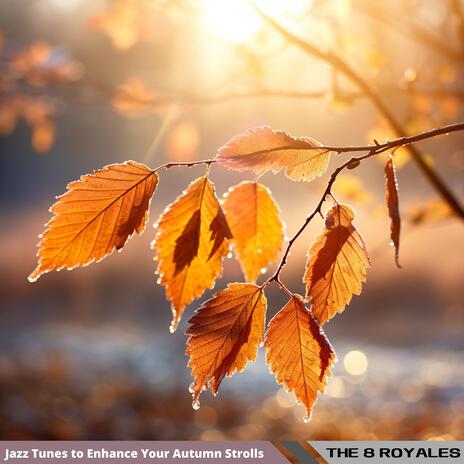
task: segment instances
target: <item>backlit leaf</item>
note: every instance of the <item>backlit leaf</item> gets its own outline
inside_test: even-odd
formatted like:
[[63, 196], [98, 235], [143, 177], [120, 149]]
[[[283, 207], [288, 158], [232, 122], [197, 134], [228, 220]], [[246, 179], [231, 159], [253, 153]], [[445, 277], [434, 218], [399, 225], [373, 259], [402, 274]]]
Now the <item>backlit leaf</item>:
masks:
[[68, 184], [66, 193], [59, 197], [50, 210], [54, 215], [47, 225], [47, 229], [40, 239], [38, 255], [39, 259], [38, 266], [29, 277], [30, 282], [37, 280], [42, 274], [52, 270], [69, 269], [98, 261], [116, 249], [121, 249], [131, 234], [143, 232], [147, 220], [149, 203], [158, 183], [158, 175], [144, 165], [131, 161], [110, 165], [91, 174], [82, 176], [80, 180]]
[[232, 236], [216, 196], [213, 183], [205, 176], [195, 180], [180, 197], [165, 210], [157, 226], [158, 233], [151, 247], [157, 252], [155, 258], [158, 262], [158, 267], [156, 272], [160, 277], [160, 282], [166, 289], [166, 297], [172, 303], [173, 319], [171, 326], [172, 332], [176, 329], [186, 305], [202, 295], [206, 289], [213, 287], [217, 277], [222, 273], [222, 257], [227, 254], [229, 247], [228, 240]]
[[239, 171], [250, 170], [258, 174], [268, 171], [277, 172], [284, 171], [288, 178], [297, 181], [309, 181], [321, 175], [326, 171], [330, 157], [330, 151], [321, 148], [319, 143], [313, 139], [305, 137], [297, 138], [292, 137], [283, 131], [275, 131], [265, 126], [252, 129], [232, 139], [218, 151], [217, 160], [225, 166]]
[[359, 295], [366, 276], [366, 269], [370, 264], [368, 256], [363, 240], [352, 224], [354, 217], [354, 212], [349, 206], [336, 204], [327, 214], [325, 221], [325, 231], [313, 244], [310, 249], [304, 279], [306, 286], [306, 299], [311, 302], [313, 316], [322, 324], [329, 320], [338, 312], [342, 312], [351, 299], [353, 294]]
[[277, 383], [283, 384], [286, 389], [294, 392], [297, 400], [305, 406], [308, 420], [316, 400], [318, 393], [323, 393], [326, 386], [326, 379], [331, 375], [330, 368], [336, 358], [333, 350], [322, 329], [306, 307], [299, 295], [293, 295], [283, 309], [277, 313], [269, 323], [265, 338], [266, 360], [272, 372], [276, 374]]
[[391, 222], [390, 233], [391, 241], [395, 248], [395, 260], [398, 267], [401, 267], [399, 263], [399, 247], [400, 239], [401, 219], [399, 209], [398, 186], [395, 167], [392, 158], [390, 158], [385, 166], [386, 188], [386, 202]]
[[248, 362], [256, 359], [258, 347], [263, 342], [266, 305], [266, 299], [262, 289], [254, 284], [240, 283], [232, 283], [225, 289], [218, 292], [200, 307], [189, 321], [190, 325], [185, 333], [190, 335], [187, 344], [186, 354], [190, 356], [189, 366], [195, 379], [193, 384], [192, 395], [195, 403], [204, 388], [210, 386], [213, 394], [217, 394], [221, 382], [225, 376], [231, 376], [235, 371], [240, 372], [245, 368]]
[[230, 189], [225, 196], [223, 206], [227, 221], [232, 232], [235, 251], [247, 281], [255, 281], [263, 268], [276, 259], [278, 254], [282, 248], [283, 240], [283, 228], [280, 218], [279, 209], [272, 197], [270, 190], [258, 182], [243, 182]]

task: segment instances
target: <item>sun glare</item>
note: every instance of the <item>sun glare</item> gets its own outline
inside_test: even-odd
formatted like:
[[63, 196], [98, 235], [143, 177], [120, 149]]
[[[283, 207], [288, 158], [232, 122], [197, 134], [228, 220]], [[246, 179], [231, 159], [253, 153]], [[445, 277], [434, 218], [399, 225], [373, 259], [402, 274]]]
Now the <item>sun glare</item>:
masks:
[[217, 36], [234, 43], [242, 43], [250, 40], [257, 31], [262, 27], [262, 23], [258, 15], [245, 1], [237, 0], [209, 0], [206, 5], [204, 13], [204, 19], [209, 29]]
[[[238, 44], [250, 41], [256, 33], [260, 31], [264, 26], [263, 22], [256, 11], [252, 7], [247, 0], [206, 0], [203, 16], [208, 29], [215, 35], [227, 41]], [[289, 0], [285, 1], [277, 0], [259, 0], [255, 3], [266, 13], [278, 19], [286, 15], [295, 16], [303, 15], [309, 8], [311, 4], [311, 0]]]

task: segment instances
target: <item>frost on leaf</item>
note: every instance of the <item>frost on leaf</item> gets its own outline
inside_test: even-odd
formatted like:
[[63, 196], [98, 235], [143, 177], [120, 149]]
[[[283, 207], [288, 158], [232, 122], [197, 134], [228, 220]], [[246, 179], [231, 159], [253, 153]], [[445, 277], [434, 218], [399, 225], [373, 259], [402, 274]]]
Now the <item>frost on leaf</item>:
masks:
[[186, 334], [190, 336], [187, 343], [186, 354], [190, 357], [188, 365], [191, 369], [195, 379], [191, 390], [195, 405], [202, 390], [210, 385], [213, 394], [217, 394], [220, 384], [225, 376], [231, 376], [235, 371], [240, 372], [245, 368], [248, 362], [256, 359], [258, 347], [263, 340], [266, 306], [266, 299], [262, 289], [254, 284], [242, 283], [230, 283], [226, 289], [219, 291], [199, 308], [191, 319]]
[[166, 297], [171, 302], [173, 311], [172, 332], [176, 329], [186, 305], [202, 295], [206, 289], [213, 287], [216, 280], [222, 272], [222, 259], [228, 253], [231, 234], [220, 205], [216, 197], [213, 183], [206, 176], [197, 179], [190, 184], [186, 191], [171, 204], [165, 211], [156, 226], [158, 231], [152, 246], [156, 253], [155, 258], [158, 262], [158, 267], [156, 272], [160, 278], [159, 282], [166, 288]]
[[216, 158], [220, 163], [229, 168], [241, 171], [250, 170], [257, 174], [261, 174], [268, 171], [277, 172], [284, 171], [287, 177], [295, 181], [309, 181], [321, 175], [326, 171], [330, 157], [330, 152], [324, 148], [315, 140], [307, 137], [295, 138], [282, 131], [274, 131], [269, 127], [265, 126], [251, 129], [231, 140], [218, 151]]
[[321, 328], [304, 304], [302, 298], [298, 295], [293, 295], [283, 309], [277, 313], [269, 323], [265, 338], [266, 360], [272, 372], [276, 374], [276, 380], [288, 390], [294, 392], [297, 400], [305, 406], [308, 421], [319, 392], [323, 393], [326, 387], [327, 379], [331, 374], [330, 368], [336, 358], [334, 351]]
[[158, 182], [157, 174], [145, 166], [133, 161], [109, 165], [93, 173], [82, 176], [80, 180], [68, 184], [66, 193], [60, 196], [50, 210], [54, 215], [47, 225], [47, 229], [42, 236], [38, 246], [38, 266], [29, 277], [30, 282], [37, 280], [42, 274], [53, 270], [70, 269], [100, 260], [115, 249], [121, 249], [134, 231], [141, 235], [147, 221], [149, 204]]
[[306, 284], [306, 300], [311, 302], [313, 316], [322, 324], [334, 317], [337, 312], [342, 312], [351, 299], [353, 294], [360, 295], [366, 276], [366, 269], [370, 264], [368, 255], [363, 240], [353, 225], [354, 213], [350, 206], [336, 204], [327, 214], [325, 221], [325, 230], [321, 236], [316, 239], [309, 251], [304, 280]]
[[282, 248], [283, 240], [283, 226], [281, 221], [279, 208], [273, 199], [270, 191], [260, 183], [247, 181], [239, 184], [230, 189], [226, 195], [223, 204], [224, 211], [228, 223], [232, 232], [235, 249], [235, 253], [244, 273], [246, 280], [253, 282], [257, 279], [262, 269], [267, 267], [271, 262], [275, 260]]

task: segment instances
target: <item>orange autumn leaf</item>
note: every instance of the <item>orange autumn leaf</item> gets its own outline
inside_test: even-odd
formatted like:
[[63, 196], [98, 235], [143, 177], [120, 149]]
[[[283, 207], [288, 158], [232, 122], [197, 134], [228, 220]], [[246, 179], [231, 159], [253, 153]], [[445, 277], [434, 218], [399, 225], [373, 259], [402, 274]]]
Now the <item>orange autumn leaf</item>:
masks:
[[186, 305], [202, 295], [206, 289], [213, 288], [216, 279], [222, 274], [222, 259], [228, 253], [229, 247], [228, 240], [232, 236], [215, 193], [214, 184], [205, 176], [195, 180], [180, 197], [166, 209], [156, 226], [159, 231], [151, 246], [156, 252], [155, 258], [158, 262], [158, 267], [156, 272], [160, 278], [159, 282], [166, 288], [166, 297], [171, 302], [173, 314], [171, 332], [176, 329]]
[[295, 138], [282, 131], [274, 131], [269, 127], [265, 126], [251, 129], [229, 141], [226, 145], [220, 148], [216, 156], [217, 160], [226, 167], [240, 171], [251, 170], [257, 174], [261, 174], [268, 171], [277, 172], [284, 171], [287, 177], [295, 181], [309, 181], [321, 175], [326, 171], [330, 157], [330, 151], [320, 148], [321, 145], [313, 139], [306, 137]]
[[65, 194], [61, 195], [50, 210], [54, 215], [47, 225], [47, 229], [41, 237], [38, 254], [39, 260], [38, 266], [29, 277], [29, 281], [33, 282], [43, 274], [52, 270], [69, 269], [101, 260], [115, 249], [121, 249], [134, 231], [141, 235], [147, 221], [149, 204], [158, 182], [157, 174], [143, 165], [132, 161], [109, 165], [91, 174], [81, 176], [80, 180], [69, 183]]
[[199, 308], [191, 319], [186, 334], [190, 336], [187, 343], [186, 353], [190, 358], [188, 365], [192, 369], [192, 373], [195, 379], [191, 390], [195, 406], [202, 390], [210, 386], [213, 394], [217, 394], [220, 385], [224, 377], [243, 370], [248, 362], [256, 359], [258, 347], [263, 342], [266, 306], [267, 302], [263, 290], [254, 284], [242, 283], [230, 283], [226, 289], [219, 291]]
[[400, 239], [401, 219], [399, 209], [398, 186], [395, 166], [391, 157], [385, 167], [386, 189], [386, 202], [391, 222], [390, 233], [391, 242], [395, 248], [395, 261], [398, 267], [401, 267], [399, 263], [399, 247]]
[[268, 188], [259, 183], [246, 181], [241, 183], [230, 189], [225, 196], [223, 206], [227, 221], [232, 232], [235, 251], [247, 281], [255, 281], [263, 268], [276, 259], [282, 247], [283, 241], [283, 227], [280, 217], [280, 212]]
[[333, 317], [338, 312], [342, 312], [351, 299], [353, 294], [359, 295], [366, 277], [366, 269], [370, 264], [369, 258], [363, 240], [352, 224], [354, 217], [354, 212], [349, 206], [336, 204], [327, 214], [325, 221], [326, 230], [312, 245], [309, 252], [304, 279], [306, 286], [306, 300], [311, 302], [313, 315], [322, 325]]
[[276, 374], [276, 380], [289, 391], [293, 391], [298, 401], [304, 405], [306, 410], [306, 421], [308, 421], [317, 398], [318, 393], [323, 393], [326, 387], [327, 379], [331, 374], [330, 367], [336, 359], [333, 349], [321, 328], [304, 304], [300, 295], [293, 295], [283, 309], [277, 313], [269, 323], [265, 338], [266, 361], [272, 372]]

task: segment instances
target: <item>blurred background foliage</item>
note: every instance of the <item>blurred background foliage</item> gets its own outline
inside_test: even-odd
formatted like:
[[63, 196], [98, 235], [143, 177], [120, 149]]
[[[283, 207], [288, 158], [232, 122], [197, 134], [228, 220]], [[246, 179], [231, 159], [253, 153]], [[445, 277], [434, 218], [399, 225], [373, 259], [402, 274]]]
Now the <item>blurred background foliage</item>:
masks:
[[[191, 380], [184, 355], [186, 318], [175, 335], [168, 334], [171, 311], [153, 274], [155, 267], [149, 246], [155, 232], [150, 226], [141, 238], [134, 238], [123, 251], [90, 268], [50, 274], [33, 286], [25, 280], [34, 265], [36, 237], [48, 219], [47, 208], [69, 181], [106, 164], [130, 159], [156, 166], [170, 160], [188, 160], [212, 157], [220, 144], [249, 127], [266, 124], [333, 145], [364, 144], [396, 137], [386, 121], [376, 112], [368, 98], [333, 69], [297, 49], [263, 21], [247, 1], [202, 0], [6, 0], [0, 3], [0, 176], [1, 329], [0, 336], [0, 433], [3, 439], [286, 439], [464, 439], [464, 345], [463, 242], [462, 225], [415, 167], [406, 150], [396, 151], [403, 223], [400, 270], [395, 268], [384, 201], [383, 165], [374, 159], [340, 177], [335, 186], [337, 196], [357, 208], [357, 226], [364, 237], [373, 262], [362, 297], [355, 297], [348, 309], [327, 325], [326, 332], [340, 358], [325, 395], [319, 400], [309, 425], [302, 422], [303, 412], [267, 371], [262, 354], [245, 372], [224, 381], [220, 397], [203, 396], [200, 411], [192, 411], [188, 385]], [[464, 34], [463, 3], [458, 1], [260, 0], [259, 7], [289, 30], [325, 50], [335, 51], [372, 85], [409, 134], [463, 119]], [[287, 226], [287, 235], [292, 235], [318, 200], [327, 179], [304, 184], [268, 174], [261, 180], [272, 189]], [[426, 159], [461, 200], [464, 194], [462, 134], [421, 143]], [[203, 168], [175, 168], [163, 174], [151, 208], [151, 223]], [[301, 293], [305, 253], [322, 224], [316, 220], [296, 245], [283, 277], [290, 288]], [[213, 166], [212, 177], [220, 194], [246, 176]], [[241, 278], [239, 265], [228, 259], [216, 289]], [[269, 293], [269, 317], [281, 307], [286, 298], [273, 288]], [[343, 161], [345, 154], [333, 158], [333, 168]]]

